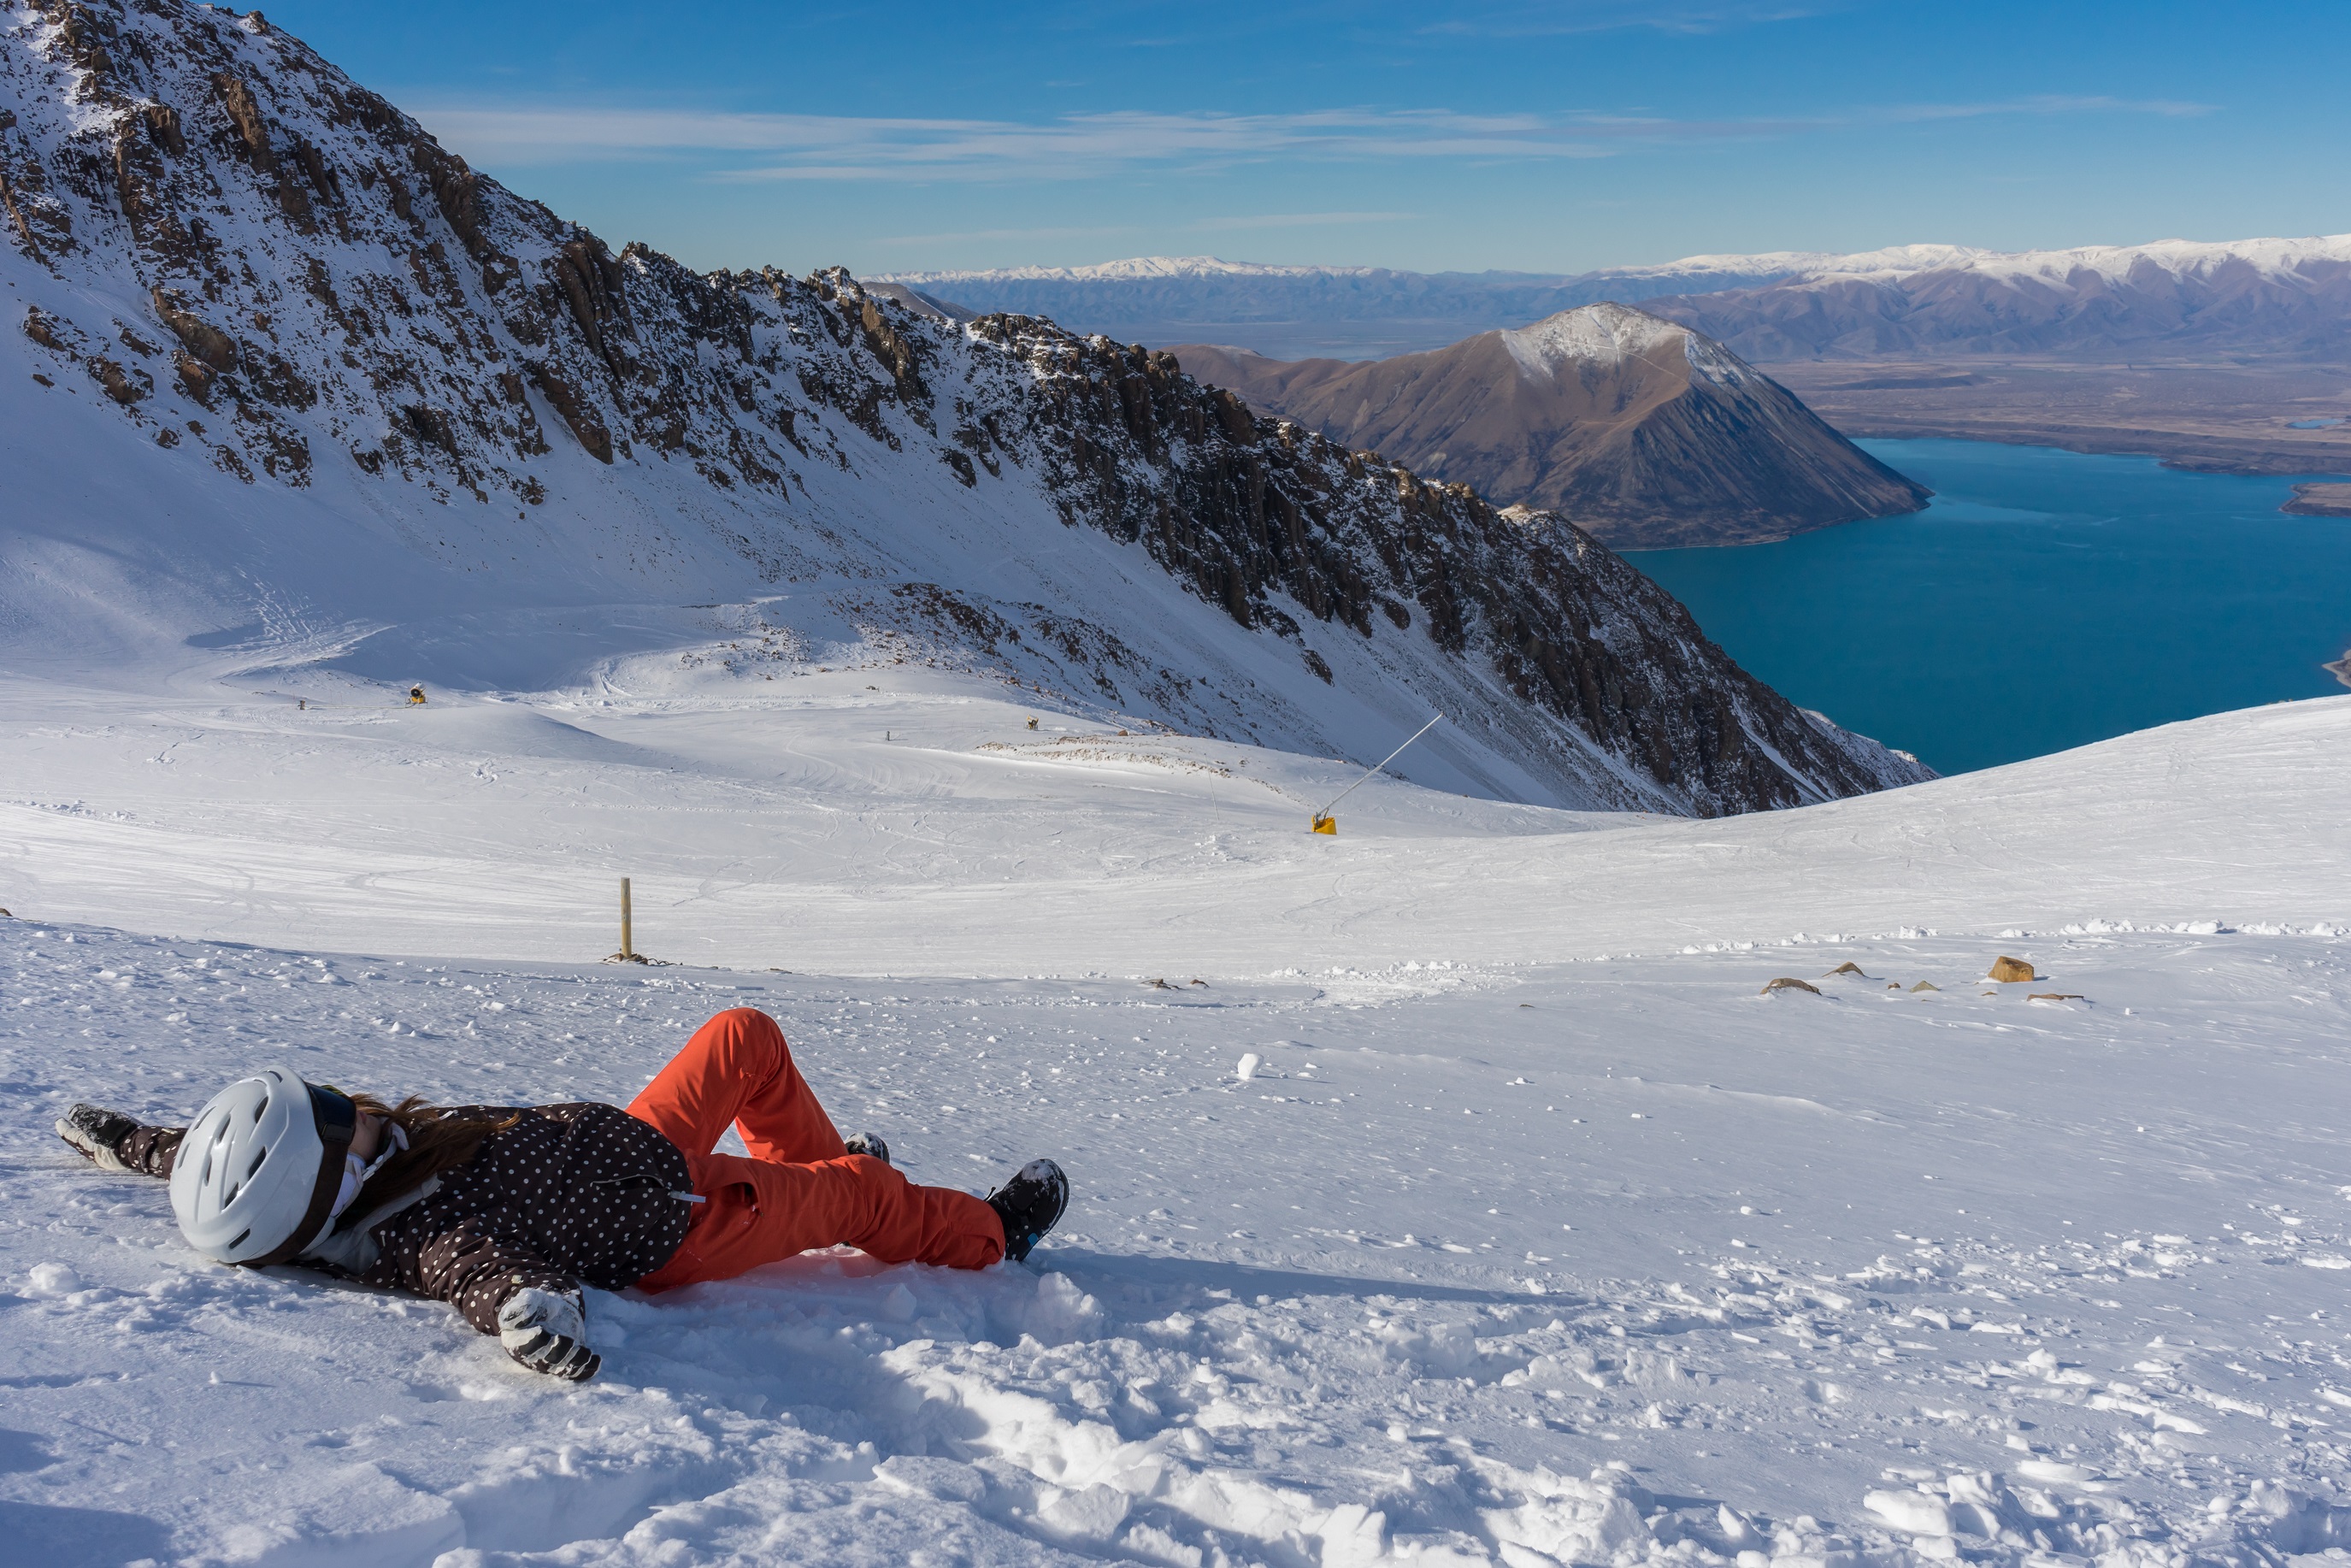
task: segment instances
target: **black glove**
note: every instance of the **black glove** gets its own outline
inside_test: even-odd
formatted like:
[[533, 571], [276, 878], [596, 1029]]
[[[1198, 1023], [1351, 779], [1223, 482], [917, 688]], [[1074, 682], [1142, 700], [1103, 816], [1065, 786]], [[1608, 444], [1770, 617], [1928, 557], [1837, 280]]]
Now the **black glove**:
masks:
[[515, 1361], [530, 1370], [580, 1383], [592, 1378], [601, 1367], [601, 1358], [588, 1346], [583, 1304], [573, 1296], [528, 1287], [508, 1297], [498, 1312], [501, 1343]]

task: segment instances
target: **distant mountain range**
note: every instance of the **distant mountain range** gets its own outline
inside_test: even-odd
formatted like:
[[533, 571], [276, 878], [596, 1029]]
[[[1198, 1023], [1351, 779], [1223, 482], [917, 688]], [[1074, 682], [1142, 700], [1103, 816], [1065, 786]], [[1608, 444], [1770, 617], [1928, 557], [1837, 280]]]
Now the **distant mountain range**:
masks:
[[891, 279], [970, 309], [1047, 316], [1074, 329], [1148, 343], [1222, 342], [1278, 357], [1369, 358], [1445, 346], [1477, 332], [1517, 327], [1601, 299], [1630, 303], [1705, 331], [1750, 361], [1859, 359], [1926, 353], [2203, 358], [2248, 354], [2319, 361], [2351, 348], [2351, 235], [2299, 239], [2187, 242], [2011, 253], [1947, 245], [1915, 245], [1847, 255], [1798, 252], [1693, 256], [1671, 263], [1563, 276], [1499, 272], [1424, 274], [1368, 267], [1265, 267], [1206, 257], [1136, 259], [1085, 267], [897, 274]]
[[1757, 542], [1847, 521], [1919, 510], [1930, 493], [1874, 460], [1817, 418], [1796, 397], [1709, 339], [1671, 321], [1618, 304], [1595, 304], [1560, 313], [1524, 329], [1481, 333], [1443, 350], [1371, 361], [1318, 359], [1286, 363], [1237, 349], [1186, 344], [1172, 351], [1190, 373], [1350, 446], [1374, 448], [1437, 478], [1468, 483], [1496, 502], [1559, 509], [1618, 549]]

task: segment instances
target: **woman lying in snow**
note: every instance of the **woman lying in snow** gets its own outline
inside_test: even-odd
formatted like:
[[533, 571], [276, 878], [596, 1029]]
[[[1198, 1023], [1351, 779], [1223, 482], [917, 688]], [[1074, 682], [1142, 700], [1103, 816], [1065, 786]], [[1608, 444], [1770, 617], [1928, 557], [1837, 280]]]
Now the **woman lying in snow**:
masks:
[[[655, 1291], [728, 1277], [809, 1249], [847, 1244], [886, 1262], [917, 1261], [973, 1270], [1025, 1257], [1064, 1211], [1067, 1182], [1052, 1160], [1031, 1161], [986, 1201], [952, 1189], [914, 1186], [890, 1166], [886, 1145], [870, 1134], [844, 1143], [793, 1062], [781, 1030], [767, 1015], [745, 1008], [714, 1017], [626, 1109], [592, 1102], [521, 1109], [431, 1106], [413, 1098], [392, 1106], [271, 1069], [216, 1094], [187, 1129], [147, 1126], [117, 1113], [78, 1103], [57, 1125], [61, 1137], [102, 1167], [170, 1178], [173, 1209], [188, 1242], [219, 1261], [253, 1266], [291, 1262], [448, 1301], [526, 1367], [580, 1382], [601, 1364], [588, 1343], [581, 1285]], [[749, 1158], [713, 1152], [730, 1122], [739, 1127]]]

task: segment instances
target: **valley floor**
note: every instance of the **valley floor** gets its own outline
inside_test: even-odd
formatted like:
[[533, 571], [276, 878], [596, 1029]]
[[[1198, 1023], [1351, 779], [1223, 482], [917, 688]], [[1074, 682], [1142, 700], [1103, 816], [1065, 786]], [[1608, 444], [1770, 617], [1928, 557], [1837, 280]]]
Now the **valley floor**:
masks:
[[2155, 455], [2178, 467], [2210, 472], [2291, 476], [2351, 472], [2351, 377], [2335, 366], [2287, 363], [2098, 364], [1940, 356], [1930, 360], [1771, 363], [1761, 367], [1849, 438], [1948, 438], [2057, 446], [2077, 452]]
[[[13, 686], [0, 699], [0, 1528], [40, 1563], [1595, 1563], [1883, 1568], [1956, 1555], [1996, 1564], [2257, 1563], [2351, 1546], [2344, 1282], [2351, 1278], [2351, 988], [2342, 878], [2351, 697], [2227, 715], [2016, 767], [1804, 811], [1702, 823], [1577, 816], [1460, 800], [1382, 779], [1343, 806], [1335, 841], [1301, 831], [1345, 768], [1250, 748], [1068, 728], [938, 676], [867, 694], [865, 674], [765, 704], [472, 698], [429, 709], [306, 712], [225, 693], [168, 701]], [[202, 1262], [178, 1241], [162, 1186], [90, 1171], [47, 1131], [74, 1098], [183, 1117], [236, 1070], [274, 1059], [319, 1080], [460, 1102], [626, 1101], [709, 1012], [748, 1004], [775, 1013], [842, 1126], [879, 1131], [917, 1179], [981, 1189], [1034, 1153], [1062, 1158], [1079, 1195], [1066, 1226], [1026, 1264], [970, 1276], [820, 1255], [667, 1297], [594, 1296], [603, 1376], [577, 1389], [531, 1377], [441, 1305]], [[637, 878], [640, 944], [672, 967], [605, 967], [611, 877]], [[1980, 979], [2003, 951], [2040, 967], [2029, 986]]]

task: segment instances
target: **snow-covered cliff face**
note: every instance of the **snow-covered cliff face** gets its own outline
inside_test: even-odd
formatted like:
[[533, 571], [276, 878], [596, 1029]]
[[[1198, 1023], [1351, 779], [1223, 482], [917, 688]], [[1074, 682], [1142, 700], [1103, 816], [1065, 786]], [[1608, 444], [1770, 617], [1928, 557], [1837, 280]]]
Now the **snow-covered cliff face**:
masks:
[[1791, 706], [1711, 646], [1671, 598], [1560, 517], [1499, 514], [1465, 487], [1432, 486], [1200, 387], [1166, 358], [1012, 316], [957, 324], [918, 314], [839, 273], [696, 275], [642, 246], [621, 250], [474, 172], [401, 113], [260, 18], [163, 0], [0, 8], [0, 268], [16, 318], [0, 364], [0, 442], [21, 503], [0, 529], [0, 639], [16, 660], [183, 659], [212, 674], [329, 669], [486, 685], [770, 680], [820, 659], [939, 664], [1014, 681], [1061, 706], [1306, 749], [1364, 754], [1431, 704], [1457, 720], [1411, 777], [1504, 799], [1719, 814], [1851, 794], [1923, 777], [1916, 764]]

